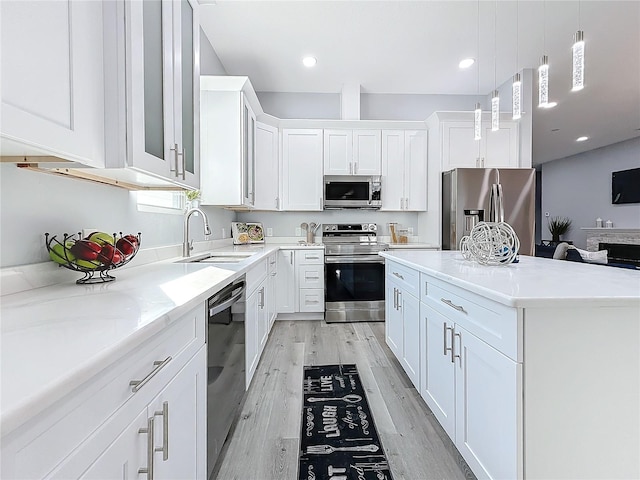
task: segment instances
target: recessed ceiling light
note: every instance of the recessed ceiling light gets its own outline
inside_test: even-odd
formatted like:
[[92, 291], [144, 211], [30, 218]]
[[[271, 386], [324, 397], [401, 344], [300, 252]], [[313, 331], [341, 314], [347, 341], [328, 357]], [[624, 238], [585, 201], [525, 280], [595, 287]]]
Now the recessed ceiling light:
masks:
[[589, 137], [585, 136], [581, 136], [576, 139], [577, 142], [582, 142], [588, 140]]
[[462, 60], [459, 62], [459, 68], [463, 69], [468, 68], [474, 64], [475, 63], [475, 59], [471, 58], [467, 58]]
[[312, 67], [316, 65], [317, 61], [316, 57], [308, 56], [303, 58], [303, 64], [307, 67]]
[[543, 107], [549, 109], [554, 107], [557, 106], [557, 102], [549, 102]]

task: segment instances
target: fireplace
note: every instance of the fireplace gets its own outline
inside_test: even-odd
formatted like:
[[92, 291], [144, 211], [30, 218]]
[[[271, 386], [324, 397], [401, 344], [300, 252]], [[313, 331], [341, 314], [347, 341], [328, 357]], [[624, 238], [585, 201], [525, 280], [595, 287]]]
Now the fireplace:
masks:
[[609, 263], [618, 263], [631, 264], [640, 267], [640, 244], [607, 243], [600, 242], [599, 245], [599, 250], [606, 250], [608, 251], [607, 255]]

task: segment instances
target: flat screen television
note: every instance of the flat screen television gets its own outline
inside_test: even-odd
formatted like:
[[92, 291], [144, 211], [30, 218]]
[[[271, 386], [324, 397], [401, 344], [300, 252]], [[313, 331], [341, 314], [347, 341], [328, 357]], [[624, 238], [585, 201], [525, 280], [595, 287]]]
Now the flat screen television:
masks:
[[612, 172], [612, 203], [617, 204], [640, 203], [640, 168], [636, 168], [627, 170]]

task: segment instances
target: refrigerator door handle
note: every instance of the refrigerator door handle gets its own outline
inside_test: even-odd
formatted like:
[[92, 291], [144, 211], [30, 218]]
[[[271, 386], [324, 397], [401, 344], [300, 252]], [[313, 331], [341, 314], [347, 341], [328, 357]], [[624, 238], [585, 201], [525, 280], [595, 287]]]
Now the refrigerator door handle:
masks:
[[502, 185], [498, 183], [492, 185], [491, 192], [490, 203], [489, 222], [504, 222], [504, 213], [503, 200]]

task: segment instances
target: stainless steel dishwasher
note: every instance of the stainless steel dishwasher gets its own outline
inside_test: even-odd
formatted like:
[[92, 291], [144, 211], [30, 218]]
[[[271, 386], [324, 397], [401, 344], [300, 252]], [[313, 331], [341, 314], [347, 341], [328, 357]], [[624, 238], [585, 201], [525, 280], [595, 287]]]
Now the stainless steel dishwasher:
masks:
[[242, 276], [224, 287], [207, 301], [207, 312], [208, 326], [207, 331], [208, 371], [207, 404], [207, 478], [211, 477], [232, 424], [236, 420], [245, 392], [245, 277]]

